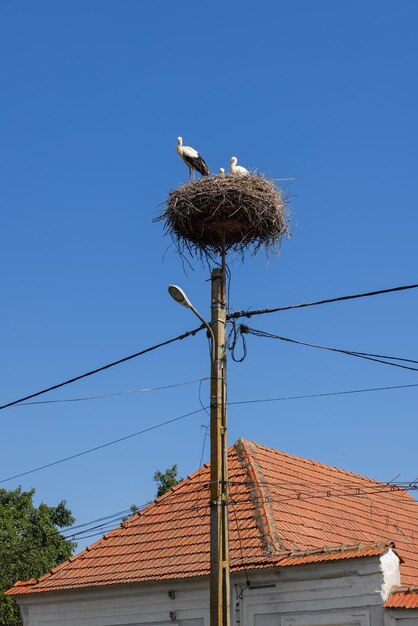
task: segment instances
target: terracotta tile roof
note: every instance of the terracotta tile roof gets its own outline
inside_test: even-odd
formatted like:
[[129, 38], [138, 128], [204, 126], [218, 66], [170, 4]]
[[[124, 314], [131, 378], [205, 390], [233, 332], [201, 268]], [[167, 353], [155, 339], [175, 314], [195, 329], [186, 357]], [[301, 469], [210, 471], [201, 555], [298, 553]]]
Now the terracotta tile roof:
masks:
[[[403, 561], [401, 567], [402, 583], [408, 585], [418, 582], [418, 503], [404, 490], [358, 475], [271, 449], [248, 441], [239, 440], [228, 451], [230, 491], [230, 559], [232, 571], [285, 566], [329, 560], [364, 557], [382, 554], [393, 541]], [[13, 595], [151, 581], [159, 581], [209, 575], [209, 465], [204, 465], [200, 470], [88, 548], [37, 580], [16, 583], [7, 594]]]
[[404, 562], [401, 566], [402, 583], [410, 585], [418, 582], [418, 502], [403, 489], [342, 470], [281, 452], [246, 441], [244, 447], [249, 457], [259, 464], [261, 470], [258, 474], [261, 488], [265, 490], [263, 500], [268, 502], [283, 546], [286, 550], [321, 548], [325, 545], [334, 546], [366, 542], [373, 543], [393, 541]]
[[418, 586], [413, 586], [411, 587], [397, 587], [393, 589], [393, 593], [389, 598], [384, 605], [385, 608], [394, 608], [411, 609], [418, 608]]

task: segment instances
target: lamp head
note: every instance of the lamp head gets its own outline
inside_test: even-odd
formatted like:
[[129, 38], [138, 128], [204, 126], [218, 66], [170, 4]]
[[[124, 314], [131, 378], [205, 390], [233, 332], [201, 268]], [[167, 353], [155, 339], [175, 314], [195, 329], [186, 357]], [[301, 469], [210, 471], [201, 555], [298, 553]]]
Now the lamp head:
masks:
[[179, 287], [175, 285], [168, 285], [168, 291], [172, 298], [178, 303], [187, 308], [192, 308], [192, 304], [183, 290]]

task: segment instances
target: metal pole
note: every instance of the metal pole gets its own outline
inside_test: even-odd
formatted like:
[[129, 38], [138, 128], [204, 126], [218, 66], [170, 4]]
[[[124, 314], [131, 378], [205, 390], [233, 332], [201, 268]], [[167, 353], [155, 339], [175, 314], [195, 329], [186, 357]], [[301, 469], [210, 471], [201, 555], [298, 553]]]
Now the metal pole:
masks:
[[214, 346], [211, 367], [211, 394], [210, 411], [211, 457], [210, 511], [210, 626], [230, 626], [230, 586], [228, 520], [228, 482], [227, 459], [226, 402], [226, 308], [225, 265], [223, 261], [221, 269], [217, 268], [212, 271], [211, 284], [211, 326], [214, 337]]

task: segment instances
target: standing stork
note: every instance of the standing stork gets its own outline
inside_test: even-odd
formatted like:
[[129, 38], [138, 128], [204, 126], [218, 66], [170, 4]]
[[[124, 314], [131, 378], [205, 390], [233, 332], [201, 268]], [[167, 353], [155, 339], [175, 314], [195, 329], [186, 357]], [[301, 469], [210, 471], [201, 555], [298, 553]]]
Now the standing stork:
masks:
[[194, 171], [197, 170], [202, 176], [206, 176], [210, 174], [209, 168], [208, 167], [204, 160], [195, 149], [189, 146], [183, 146], [183, 142], [182, 137], [177, 137], [177, 152], [189, 169], [189, 180], [194, 179]]
[[230, 170], [232, 174], [237, 175], [248, 175], [249, 171], [244, 167], [240, 166], [237, 165], [237, 159], [234, 155], [231, 159], [230, 166]]

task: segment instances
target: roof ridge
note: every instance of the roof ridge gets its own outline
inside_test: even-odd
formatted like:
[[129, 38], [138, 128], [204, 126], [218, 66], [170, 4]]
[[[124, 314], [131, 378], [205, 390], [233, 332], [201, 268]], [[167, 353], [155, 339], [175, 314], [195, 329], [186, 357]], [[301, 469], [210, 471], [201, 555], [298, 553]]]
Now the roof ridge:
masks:
[[369, 550], [378, 549], [395, 548], [395, 543], [392, 541], [382, 541], [378, 542], [361, 542], [354, 544], [340, 544], [332, 546], [324, 546], [320, 548], [313, 548], [305, 550], [293, 550], [284, 555], [287, 557], [299, 557], [320, 554], [330, 554], [340, 552], [366, 551]]
[[256, 513], [256, 522], [259, 529], [263, 548], [267, 556], [271, 556], [285, 549], [275, 522], [274, 512], [272, 511], [270, 503], [271, 497], [259, 463], [251, 453], [252, 443], [240, 438], [234, 445], [239, 461], [249, 477], [252, 486], [249, 486], [251, 497]]

